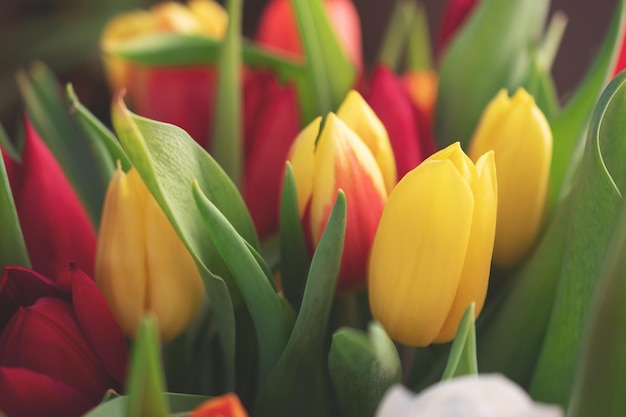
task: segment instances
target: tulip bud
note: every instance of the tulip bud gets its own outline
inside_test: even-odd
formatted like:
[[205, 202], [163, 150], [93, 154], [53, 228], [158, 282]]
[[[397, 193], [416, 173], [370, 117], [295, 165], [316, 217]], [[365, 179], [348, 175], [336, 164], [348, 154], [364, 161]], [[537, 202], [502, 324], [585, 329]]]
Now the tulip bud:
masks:
[[405, 176], [392, 191], [383, 212], [370, 255], [368, 282], [370, 304], [373, 316], [383, 327], [392, 339], [411, 346], [425, 346], [433, 342], [439, 343], [452, 340], [465, 310], [474, 301], [476, 305], [476, 316], [480, 313], [485, 299], [495, 232], [497, 197], [495, 166], [492, 152], [483, 155], [475, 166], [461, 149], [458, 142], [433, 155]]
[[[295, 54], [302, 54], [302, 48], [298, 33], [296, 18], [289, 0], [270, 0], [260, 17], [256, 36], [256, 40], [261, 44]], [[356, 67], [360, 70], [363, 65], [361, 39], [361, 29], [358, 13], [353, 3], [349, 0], [325, 0], [324, 4], [331, 23], [337, 32], [337, 37], [344, 50]]]
[[135, 170], [131, 169], [126, 175], [119, 167], [110, 182], [105, 200], [98, 242], [95, 278], [125, 334], [133, 337], [142, 318], [147, 312], [153, 313], [157, 318], [162, 340], [166, 342], [181, 333], [195, 316], [198, 310], [204, 293], [202, 280], [193, 260], [160, 207]]
[[493, 258], [494, 263], [500, 266], [510, 266], [519, 262], [528, 254], [540, 231], [545, 206], [549, 177], [552, 152], [552, 134], [547, 120], [530, 95], [525, 90], [521, 89], [510, 99], [505, 90], [501, 90], [486, 108], [471, 141], [469, 155], [475, 161], [481, 154], [490, 150], [494, 151], [498, 175], [498, 209], [496, 234]]
[[[212, 65], [200, 65], [185, 67], [153, 67], [134, 64], [119, 57], [107, 55], [104, 60], [107, 79], [112, 90], [117, 91], [121, 88], [126, 88], [129, 96], [138, 113], [149, 118], [174, 124], [183, 128], [202, 146], [206, 148], [211, 130], [214, 104], [214, 91], [216, 87], [216, 71]], [[105, 52], [127, 42], [161, 33], [197, 34], [217, 39], [222, 38], [226, 32], [228, 17], [224, 9], [214, 0], [190, 0], [187, 6], [173, 2], [166, 2], [154, 6], [151, 11], [136, 11], [120, 15], [107, 24], [101, 38], [101, 48]]]
[[54, 276], [72, 261], [88, 274], [93, 275], [96, 246], [96, 234], [93, 226], [79, 199], [53, 155], [41, 139], [32, 124], [25, 119], [25, 136], [21, 163], [10, 159], [6, 153], [2, 152], [16, 208], [28, 253], [34, 269], [47, 276]]
[[[290, 160], [292, 164], [296, 181], [299, 207], [301, 218], [305, 218], [305, 227], [310, 233], [313, 246], [317, 245], [327, 222], [338, 190], [342, 189], [345, 193], [347, 201], [347, 216], [346, 235], [341, 268], [338, 283], [338, 290], [347, 290], [356, 288], [364, 284], [366, 262], [372, 241], [387, 195], [383, 173], [371, 150], [363, 140], [339, 118], [330, 112], [323, 123], [319, 117], [306, 127], [297, 137], [290, 151]], [[375, 122], [363, 121], [367, 125], [375, 125]]]

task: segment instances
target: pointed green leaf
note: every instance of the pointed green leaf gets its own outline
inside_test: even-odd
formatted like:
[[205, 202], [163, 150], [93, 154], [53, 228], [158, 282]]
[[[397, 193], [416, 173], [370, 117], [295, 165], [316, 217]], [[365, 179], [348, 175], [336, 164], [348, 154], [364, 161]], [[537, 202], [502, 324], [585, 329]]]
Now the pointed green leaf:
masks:
[[21, 161], [21, 152], [18, 148], [9, 138], [4, 127], [0, 123], [0, 146], [8, 155], [12, 159], [16, 161]]
[[373, 321], [369, 326], [368, 333], [346, 327], [339, 329], [333, 334], [331, 347], [328, 360], [328, 365], [334, 389], [338, 398], [342, 416], [351, 417], [373, 417], [385, 392], [394, 384], [401, 384], [402, 370], [398, 352], [393, 342], [386, 334], [382, 327]]
[[305, 125], [318, 116], [337, 109], [352, 86], [356, 75], [356, 70], [344, 52], [331, 25], [322, 1], [318, 0], [292, 0], [293, 6], [306, 59], [305, 73], [307, 78], [298, 83], [302, 120]]
[[264, 381], [274, 366], [283, 351], [289, 337], [290, 327], [277, 296], [262, 267], [258, 263], [257, 259], [248, 249], [245, 241], [212, 202], [202, 193], [197, 182], [193, 183], [193, 193], [196, 205], [204, 221], [205, 227], [222, 257], [228, 266], [254, 321], [255, 328], [259, 343], [259, 381]]
[[128, 398], [125, 415], [127, 417], [169, 417], [169, 410], [164, 395], [165, 389], [164, 376], [161, 362], [159, 336], [156, 321], [153, 316], [146, 316], [142, 321], [139, 326], [133, 348], [127, 385]]
[[240, 78], [241, 74], [241, 30], [242, 0], [227, 0], [228, 22], [228, 29], [224, 40], [221, 46], [217, 64], [218, 72], [218, 78], [216, 99], [214, 129], [212, 133], [211, 154], [229, 176], [236, 185], [240, 187], [242, 183], [243, 138], [242, 133], [242, 95]]
[[[144, 37], [116, 45], [104, 52], [141, 64], [159, 66], [184, 66], [213, 64], [217, 62], [221, 41], [204, 36], [188, 34], [160, 34]], [[257, 67], [266, 67], [272, 69], [282, 80], [293, 80], [303, 72], [303, 65], [297, 60], [284, 54], [278, 54], [262, 48], [249, 41], [242, 40], [242, 59], [248, 66]]]
[[416, 70], [427, 71], [433, 69], [432, 58], [431, 41], [427, 15], [422, 3], [418, 1], [415, 13], [414, 23], [409, 36], [408, 52], [407, 57], [408, 70]]
[[392, 11], [391, 17], [386, 29], [378, 55], [378, 63], [382, 64], [389, 68], [394, 72], [398, 72], [400, 64], [404, 55], [411, 30], [415, 25], [416, 4], [412, 1], [401, 0], [397, 0]]
[[66, 90], [67, 97], [71, 106], [70, 113], [84, 132], [85, 136], [96, 150], [95, 152], [99, 168], [102, 174], [109, 173], [105, 178], [110, 178], [115, 169], [116, 161], [120, 161], [123, 170], [127, 172], [132, 166], [118, 140], [113, 133], [84, 106], [80, 102], [71, 84], [68, 84]]
[[568, 417], [586, 417], [593, 416], [620, 417], [626, 409], [626, 398], [624, 394], [626, 387], [626, 363], [623, 358], [626, 347], [626, 281], [623, 276], [626, 269], [626, 205], [622, 203], [620, 218], [616, 225], [614, 235], [609, 245], [602, 274], [599, 279], [583, 336], [583, 347], [582, 354], [577, 366], [574, 388], [568, 408]]
[[470, 374], [475, 376], [478, 372], [476, 353], [476, 333], [474, 324], [475, 310], [475, 304], [472, 302], [465, 312], [460, 323], [452, 345], [447, 365], [442, 377], [442, 382], [453, 377]]
[[531, 395], [538, 400], [566, 406], [570, 398], [577, 360], [580, 353], [584, 323], [589, 311], [589, 306], [605, 257], [607, 242], [614, 228], [615, 216], [622, 202], [622, 196], [626, 189], [626, 132], [623, 109], [626, 104], [626, 74], [620, 74], [607, 86], [599, 100], [590, 123], [588, 138], [575, 187], [572, 191], [573, 200], [571, 217], [567, 233], [567, 241], [563, 258], [558, 289], [545, 339], [530, 389]]
[[280, 222], [281, 280], [283, 291], [286, 297], [296, 310], [300, 309], [302, 298], [306, 283], [306, 278], [310, 265], [308, 249], [299, 214], [295, 179], [291, 163], [287, 162], [281, 197]]
[[30, 267], [30, 261], [15, 207], [12, 193], [8, 179], [4, 162], [1, 154], [0, 156], [0, 230], [3, 230], [0, 234], [0, 268], [10, 265], [20, 265]]
[[581, 155], [576, 155], [577, 149], [582, 149], [586, 137], [587, 127], [598, 98], [612, 73], [624, 32], [625, 16], [626, 12], [624, 0], [618, 0], [616, 6], [611, 23], [594, 63], [587, 72], [583, 81], [557, 118], [550, 122], [553, 133], [553, 157], [551, 167], [548, 200], [548, 206], [553, 207], [559, 199], [564, 197], [571, 187], [570, 183]]
[[435, 118], [435, 133], [440, 147], [444, 147], [456, 141], [460, 141], [464, 147], [468, 144], [479, 118], [487, 104], [501, 88], [506, 88], [513, 91], [524, 82], [529, 64], [528, 48], [541, 31], [549, 4], [549, 0], [518, 1], [484, 0], [479, 3], [468, 21], [446, 50], [440, 66], [440, 77]]
[[329, 415], [329, 385], [324, 348], [326, 329], [332, 305], [343, 250], [346, 222], [346, 202], [344, 193], [339, 191], [335, 204], [324, 232], [314, 254], [304, 294], [302, 305], [290, 338], [284, 352], [270, 376], [260, 388], [254, 408], [254, 416], [274, 416], [279, 409], [283, 415], [296, 415], [304, 417]]
[[23, 71], [18, 72], [17, 79], [20, 90], [28, 111], [28, 116], [41, 137], [53, 154], [84, 205], [94, 225], [98, 225], [106, 188], [108, 184], [108, 178], [100, 177], [94, 155], [87, 141], [72, 120], [67, 111], [68, 105], [64, 102], [59, 84], [49, 69], [42, 63], [35, 63], [28, 73]]

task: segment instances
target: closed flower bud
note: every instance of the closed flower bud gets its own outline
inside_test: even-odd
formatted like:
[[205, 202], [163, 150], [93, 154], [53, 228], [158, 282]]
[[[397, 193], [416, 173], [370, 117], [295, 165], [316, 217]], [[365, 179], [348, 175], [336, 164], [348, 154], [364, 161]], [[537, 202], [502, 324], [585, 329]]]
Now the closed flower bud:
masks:
[[233, 393], [229, 393], [221, 396], [212, 398], [207, 400], [191, 412], [190, 417], [249, 417], [245, 409], [241, 403], [237, 395]]
[[140, 321], [146, 312], [151, 312], [157, 317], [162, 341], [168, 341], [181, 333], [196, 315], [203, 295], [203, 283], [193, 260], [158, 204], [133, 168], [126, 174], [119, 168], [110, 182], [105, 200], [98, 242], [95, 278], [123, 330], [128, 336], [133, 337]]
[[474, 165], [461, 149], [459, 144], [455, 143], [433, 155], [405, 176], [392, 191], [383, 212], [370, 255], [368, 282], [370, 303], [373, 316], [383, 327], [392, 339], [411, 346], [423, 346], [452, 340], [464, 312], [471, 302], [476, 302], [476, 316], [481, 311], [486, 294], [495, 231], [497, 196], [495, 165], [492, 151], [486, 154]]
[[290, 151], [290, 157], [296, 181], [300, 213], [312, 239], [312, 247], [317, 244], [326, 225], [337, 194], [337, 190], [342, 189], [345, 193], [347, 201], [347, 214], [346, 235], [341, 268], [338, 283], [338, 290], [349, 290], [364, 285], [367, 259], [372, 241], [387, 195], [384, 177], [372, 151], [359, 136], [334, 114], [330, 113], [322, 125], [321, 118], [317, 118], [300, 133]]
[[498, 211], [495, 243], [493, 258], [494, 264], [505, 267], [514, 265], [523, 259], [532, 247], [540, 231], [546, 200], [552, 153], [552, 134], [547, 120], [530, 95], [522, 88], [510, 99], [505, 90], [500, 91], [487, 107], [482, 116], [471, 142], [469, 154], [474, 161], [483, 153], [493, 149], [498, 173]]

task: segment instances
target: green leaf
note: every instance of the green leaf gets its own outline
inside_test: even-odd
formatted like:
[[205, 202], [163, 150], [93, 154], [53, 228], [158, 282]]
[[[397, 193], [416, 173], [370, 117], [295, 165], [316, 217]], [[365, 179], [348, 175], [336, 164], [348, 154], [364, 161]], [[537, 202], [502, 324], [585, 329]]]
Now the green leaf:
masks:
[[409, 41], [407, 55], [407, 63], [408, 70], [416, 70], [427, 71], [433, 69], [432, 59], [431, 40], [430, 40], [428, 20], [426, 12], [422, 3], [418, 1], [413, 24], [409, 37]]
[[236, 185], [240, 187], [242, 183], [243, 138], [242, 133], [242, 95], [240, 78], [241, 74], [241, 30], [242, 0], [227, 0], [228, 22], [228, 29], [220, 49], [217, 65], [218, 69], [218, 77], [215, 112], [215, 119], [211, 145], [211, 154]]
[[539, 36], [549, 4], [549, 0], [519, 1], [484, 0], [479, 3], [468, 21], [446, 50], [440, 66], [439, 83], [435, 120], [435, 133], [441, 148], [459, 140], [466, 148], [481, 114], [488, 103], [500, 89], [506, 88], [512, 91], [524, 83], [529, 63], [528, 46]]
[[106, 178], [110, 178], [115, 170], [116, 161], [120, 161], [123, 170], [127, 172], [132, 166], [118, 140], [113, 133], [84, 106], [80, 102], [74, 91], [72, 85], [68, 84], [66, 90], [67, 97], [70, 104], [70, 114], [76, 121], [95, 150], [96, 160], [102, 176]]
[[[172, 393], [163, 393], [163, 395], [167, 401], [170, 410], [174, 413], [186, 412], [192, 410], [207, 400], [211, 398], [207, 396]], [[128, 406], [129, 399], [128, 396], [121, 396], [102, 403], [87, 413], [82, 417], [123, 417]]]
[[254, 408], [254, 416], [276, 416], [276, 410], [281, 410], [282, 415], [296, 415], [304, 417], [329, 415], [329, 385], [324, 347], [327, 324], [331, 309], [343, 250], [346, 222], [346, 202], [344, 193], [340, 190], [326, 227], [314, 254], [304, 294], [302, 305], [287, 345], [279, 361], [267, 380], [260, 388]]
[[9, 138], [4, 127], [0, 123], [0, 146], [8, 155], [11, 159], [20, 162], [21, 160], [21, 151]]
[[548, 120], [553, 120], [561, 111], [557, 92], [550, 72], [543, 67], [538, 56], [534, 56], [529, 76], [524, 87], [534, 98], [536, 103]]
[[[217, 62], [222, 41], [200, 35], [184, 34], [157, 34], [118, 44], [104, 51], [108, 54], [117, 56], [141, 64], [159, 66], [187, 66], [213, 64]], [[259, 47], [250, 41], [242, 40], [242, 59], [250, 67], [266, 67], [271, 69], [283, 80], [292, 80], [298, 77], [303, 71], [303, 66], [299, 61], [284, 54], [280, 55]]]
[[298, 24], [300, 37], [306, 59], [305, 73], [306, 77], [298, 83], [299, 95], [301, 106], [302, 121], [305, 125], [316, 117], [337, 109], [352, 86], [356, 75], [356, 70], [344, 52], [329, 21], [323, 2], [319, 0], [293, 0], [292, 4]]
[[282, 288], [286, 297], [296, 310], [299, 310], [305, 288], [307, 272], [310, 266], [308, 249], [299, 214], [295, 179], [291, 164], [287, 162], [281, 197], [280, 224], [281, 276]]
[[386, 29], [378, 55], [378, 62], [389, 68], [397, 73], [404, 54], [410, 33], [414, 25], [416, 10], [416, 5], [413, 1], [401, 0], [396, 0], [391, 17]]
[[108, 184], [108, 178], [103, 178], [98, 170], [96, 160], [88, 142], [74, 123], [68, 113], [66, 104], [61, 94], [60, 86], [51, 71], [42, 63], [38, 62], [33, 65], [28, 73], [23, 71], [18, 72], [17, 79], [20, 90], [28, 111], [28, 115], [36, 130], [53, 154], [84, 205], [94, 225], [98, 226], [106, 188]]
[[624, 394], [626, 387], [626, 363], [623, 358], [626, 347], [626, 283], [623, 276], [626, 269], [626, 205], [622, 203], [619, 219], [605, 258], [603, 271], [599, 279], [589, 312], [588, 319], [584, 333], [582, 354], [577, 366], [574, 388], [568, 408], [568, 416], [573, 417], [603, 416], [608, 417], [620, 417], [626, 409], [626, 398]]
[[151, 316], [145, 316], [139, 326], [133, 348], [127, 385], [128, 399], [124, 416], [129, 417], [169, 417], [169, 410], [164, 397], [165, 385], [160, 353], [160, 346], [157, 326], [155, 318]]
[[557, 293], [545, 339], [530, 389], [532, 397], [541, 401], [566, 405], [570, 398], [577, 360], [580, 353], [584, 324], [589, 312], [590, 301], [603, 266], [608, 240], [614, 228], [614, 220], [622, 201], [622, 196], [626, 189], [626, 134], [626, 127], [623, 109], [626, 104], [626, 74], [620, 74], [608, 85], [599, 100], [590, 123], [588, 138], [575, 187], [572, 192], [573, 200], [571, 218], [568, 228]]
[[4, 162], [1, 154], [0, 157], [0, 230], [3, 230], [0, 234], [0, 268], [10, 265], [20, 265], [30, 267], [30, 261], [20, 225], [15, 206], [12, 193], [8, 179]]
[[454, 377], [469, 374], [474, 375], [478, 374], [478, 370], [476, 354], [476, 333], [474, 324], [475, 310], [475, 303], [472, 302], [465, 312], [460, 323], [454, 340], [451, 349], [447, 365], [442, 377], [442, 381], [450, 379]]
[[401, 383], [402, 373], [400, 360], [397, 349], [380, 325], [372, 321], [369, 326], [368, 333], [346, 327], [340, 329], [333, 334], [331, 347], [328, 360], [328, 365], [333, 386], [338, 398], [342, 416], [351, 417], [373, 417], [385, 392], [393, 385]]
[[193, 193], [197, 207], [203, 218], [206, 229], [222, 257], [228, 266], [239, 288], [252, 317], [259, 343], [259, 381], [264, 381], [278, 360], [288, 340], [290, 329], [290, 325], [284, 313], [277, 295], [258, 260], [262, 260], [251, 253], [245, 241], [212, 202], [202, 193], [197, 182], [193, 183]]
[[583, 81], [573, 96], [568, 102], [561, 113], [551, 123], [553, 134], [553, 155], [551, 167], [548, 200], [548, 206], [553, 207], [559, 199], [564, 197], [571, 187], [570, 181], [577, 165], [580, 155], [576, 156], [576, 149], [582, 149], [585, 140], [588, 123], [599, 96], [612, 73], [624, 32], [624, 16], [626, 12], [624, 1], [619, 0], [610, 25], [599, 52], [592, 66], [587, 72]]
[[130, 160], [165, 213], [195, 261], [202, 275], [210, 305], [213, 310], [224, 360], [224, 383], [228, 389], [234, 389], [234, 332], [235, 323], [233, 307], [240, 301], [239, 291], [210, 237], [206, 234], [202, 217], [196, 206], [190, 185], [197, 179], [203, 192], [227, 218], [241, 236], [257, 250], [259, 245], [254, 227], [244, 203], [236, 188], [216, 162], [183, 130], [173, 125], [153, 121], [133, 114], [126, 107], [119, 96], [112, 109], [114, 127]]

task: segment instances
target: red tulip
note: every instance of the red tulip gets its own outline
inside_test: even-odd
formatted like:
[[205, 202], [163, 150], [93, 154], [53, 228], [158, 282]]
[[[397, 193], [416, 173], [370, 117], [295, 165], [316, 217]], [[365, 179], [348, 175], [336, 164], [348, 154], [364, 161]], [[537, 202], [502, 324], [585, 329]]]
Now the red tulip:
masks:
[[47, 276], [53, 276], [60, 270], [64, 269], [70, 262], [74, 262], [88, 274], [93, 274], [96, 245], [96, 237], [94, 228], [75, 193], [55, 159], [28, 120], [25, 120], [25, 139], [21, 163], [12, 160], [3, 151], [3, 156], [20, 223], [33, 269]]
[[245, 148], [246, 152], [244, 198], [260, 237], [265, 238], [278, 230], [280, 192], [285, 163], [290, 147], [298, 133], [300, 126], [297, 101], [294, 85], [281, 86], [271, 74], [258, 73], [250, 76], [245, 84]]
[[105, 300], [93, 281], [84, 273], [73, 265], [60, 273], [55, 282], [25, 267], [4, 267], [0, 280], [0, 409], [9, 416], [78, 416], [99, 403], [108, 389], [120, 390], [125, 375], [127, 352], [124, 337]]
[[387, 130], [396, 161], [398, 180], [434, 152], [435, 147], [432, 135], [429, 134], [428, 121], [426, 117], [420, 114], [413, 104], [400, 79], [391, 70], [381, 65], [373, 73], [370, 82], [369, 90], [364, 95], [365, 99], [380, 119]]
[[[299, 40], [297, 22], [289, 0], [271, 0], [262, 13], [259, 23], [256, 39], [261, 44], [298, 55], [302, 53], [302, 47]], [[349, 0], [326, 0], [324, 4], [329, 15], [330, 20], [337, 32], [337, 36], [347, 55], [359, 70], [363, 68], [362, 57], [361, 32], [359, 16], [353, 3]]]
[[437, 54], [439, 57], [445, 48], [459, 29], [467, 19], [471, 12], [479, 1], [480, 0], [450, 0], [447, 4], [444, 12], [436, 48]]

